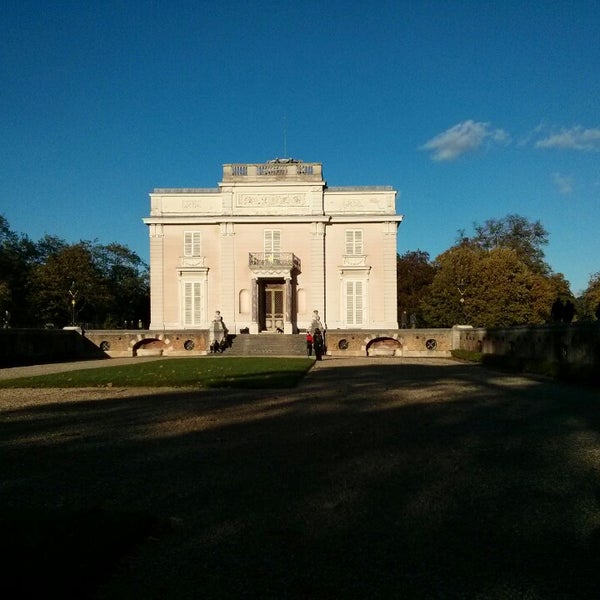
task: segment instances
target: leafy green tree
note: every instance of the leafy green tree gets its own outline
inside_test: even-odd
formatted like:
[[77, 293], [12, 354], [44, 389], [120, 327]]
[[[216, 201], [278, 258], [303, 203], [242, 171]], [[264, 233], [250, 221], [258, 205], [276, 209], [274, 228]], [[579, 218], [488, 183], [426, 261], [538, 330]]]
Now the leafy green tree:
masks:
[[531, 270], [519, 257], [515, 249], [500, 247], [488, 250], [465, 241], [442, 254], [437, 259], [438, 271], [429, 290], [429, 294], [423, 299], [421, 307], [426, 318], [433, 326], [447, 327], [459, 324], [489, 327], [500, 327], [545, 322], [552, 299], [554, 289], [544, 276]]
[[481, 224], [474, 223], [474, 235], [470, 237], [465, 236], [464, 231], [459, 233], [462, 242], [466, 242], [488, 251], [499, 248], [509, 248], [514, 250], [521, 261], [534, 272], [545, 274], [549, 274], [551, 270], [545, 259], [543, 248], [548, 242], [548, 233], [539, 220], [532, 222], [522, 216], [515, 214], [510, 214], [500, 219], [490, 219]]
[[32, 285], [32, 302], [39, 320], [39, 324], [50, 323], [60, 327], [71, 324], [73, 320], [77, 323], [88, 322], [95, 322], [105, 314], [111, 301], [109, 288], [100, 270], [94, 262], [93, 254], [89, 242], [82, 242], [68, 246], [49, 256], [45, 262], [34, 266], [31, 279]]
[[28, 290], [29, 291], [28, 281], [32, 256], [35, 252], [35, 246], [27, 236], [19, 235], [11, 229], [8, 222], [4, 216], [0, 214], [0, 309], [3, 321], [6, 310], [10, 315], [10, 324], [20, 326], [29, 324]]
[[398, 308], [398, 319], [400, 323], [405, 323], [413, 313], [417, 318], [418, 323], [426, 325], [420, 306], [422, 298], [426, 295], [437, 270], [431, 261], [428, 253], [420, 250], [406, 252], [397, 256], [397, 286]]
[[149, 322], [149, 296], [149, 271], [148, 267], [137, 254], [125, 246], [115, 243], [105, 245], [96, 245], [93, 251], [95, 262], [103, 276], [110, 292], [112, 299], [103, 324], [106, 327], [122, 326], [125, 322], [137, 324], [141, 319], [143, 325]]

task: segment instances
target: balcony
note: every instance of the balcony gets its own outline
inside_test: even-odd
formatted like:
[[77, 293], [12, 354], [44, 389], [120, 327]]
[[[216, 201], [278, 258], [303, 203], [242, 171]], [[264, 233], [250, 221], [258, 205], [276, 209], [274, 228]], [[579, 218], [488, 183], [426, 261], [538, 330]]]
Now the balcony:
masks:
[[273, 252], [269, 253], [251, 252], [249, 255], [249, 266], [252, 271], [267, 270], [293, 271], [301, 272], [301, 260], [291, 252]]

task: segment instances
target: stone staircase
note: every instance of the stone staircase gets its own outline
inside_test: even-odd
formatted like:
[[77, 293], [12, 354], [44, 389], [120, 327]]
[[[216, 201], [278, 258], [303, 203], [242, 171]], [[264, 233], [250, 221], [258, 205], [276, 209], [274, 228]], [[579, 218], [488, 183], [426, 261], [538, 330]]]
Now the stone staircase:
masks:
[[306, 356], [306, 343], [305, 334], [276, 334], [262, 333], [260, 334], [248, 334], [230, 335], [229, 338], [231, 345], [223, 354], [225, 356]]

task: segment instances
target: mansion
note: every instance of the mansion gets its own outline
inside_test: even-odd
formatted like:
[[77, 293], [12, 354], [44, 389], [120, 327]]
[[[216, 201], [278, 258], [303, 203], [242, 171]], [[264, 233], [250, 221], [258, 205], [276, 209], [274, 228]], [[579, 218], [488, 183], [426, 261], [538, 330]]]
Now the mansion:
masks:
[[296, 333], [310, 327], [315, 309], [327, 329], [397, 329], [397, 232], [402, 216], [396, 214], [396, 191], [388, 186], [330, 187], [323, 177], [322, 164], [288, 159], [277, 159], [263, 164], [224, 164], [222, 180], [216, 188], [155, 189], [150, 195], [150, 216], [143, 219], [149, 230], [150, 248], [151, 330], [209, 329], [216, 311], [220, 311], [224, 323], [231, 334], [270, 332]]

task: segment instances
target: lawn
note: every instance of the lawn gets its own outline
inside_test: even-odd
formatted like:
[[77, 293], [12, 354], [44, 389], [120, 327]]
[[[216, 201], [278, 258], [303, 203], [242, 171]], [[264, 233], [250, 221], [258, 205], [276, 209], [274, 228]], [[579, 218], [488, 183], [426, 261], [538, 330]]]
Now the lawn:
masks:
[[191, 387], [196, 388], [219, 387], [259, 389], [293, 388], [301, 380], [314, 364], [312, 360], [303, 358], [238, 357], [207, 357], [197, 358], [166, 359], [127, 365], [83, 369], [0, 381], [0, 388], [41, 388], [137, 387]]

